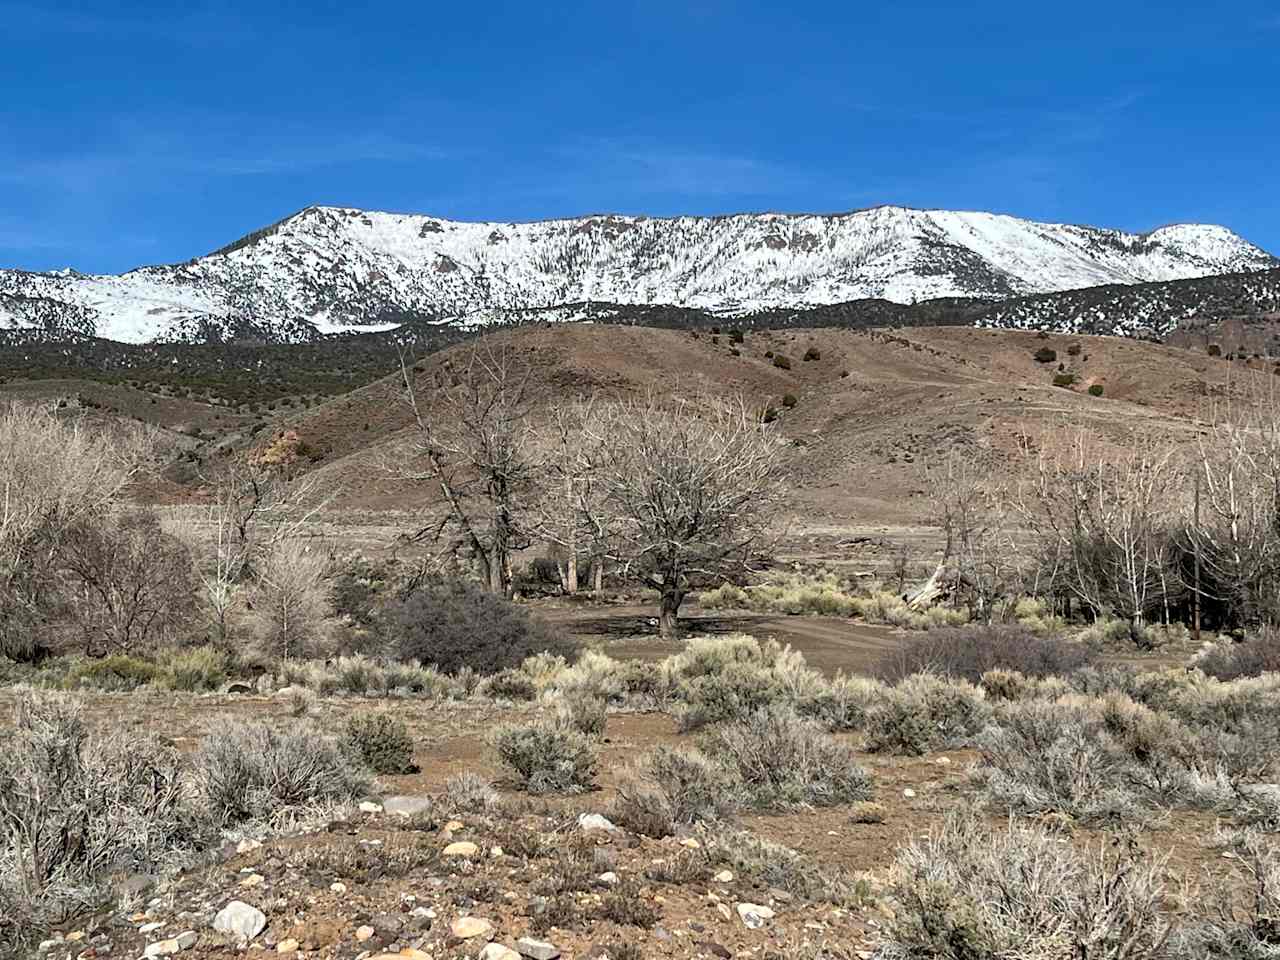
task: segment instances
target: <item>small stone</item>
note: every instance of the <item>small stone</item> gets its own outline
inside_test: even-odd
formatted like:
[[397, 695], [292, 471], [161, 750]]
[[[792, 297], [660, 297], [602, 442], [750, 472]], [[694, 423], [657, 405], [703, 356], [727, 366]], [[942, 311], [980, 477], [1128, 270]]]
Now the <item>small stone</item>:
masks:
[[495, 929], [492, 923], [486, 919], [475, 917], [461, 917], [454, 920], [450, 926], [450, 931], [455, 938], [462, 940], [473, 939], [479, 937], [491, 940]]
[[64, 939], [69, 942], [75, 943], [84, 939], [85, 933], [84, 931], [75, 931], [65, 935]]
[[737, 912], [743, 923], [750, 929], [758, 929], [775, 916], [774, 911], [768, 907], [745, 902], [737, 904]]
[[502, 944], [494, 942], [486, 945], [479, 955], [479, 960], [520, 960], [521, 955], [508, 947]]
[[213, 928], [219, 932], [235, 936], [243, 941], [253, 940], [266, 926], [266, 917], [262, 912], [246, 903], [237, 900], [229, 903], [214, 917]]
[[916, 797], [916, 792], [910, 788], [905, 788], [902, 793], [903, 797], [909, 799]]
[[170, 938], [149, 944], [144, 950], [143, 954], [144, 958], [151, 958], [169, 956], [180, 952], [183, 948], [176, 938]]
[[357, 942], [365, 942], [373, 938], [375, 934], [375, 930], [372, 926], [364, 925], [356, 929], [355, 938]]
[[247, 838], [240, 841], [236, 846], [236, 850], [237, 854], [245, 854], [262, 847], [261, 841], [251, 838]]
[[532, 960], [554, 960], [560, 955], [560, 951], [551, 943], [530, 937], [525, 937], [516, 941], [515, 948], [519, 954]]
[[241, 880], [239, 886], [243, 888], [251, 888], [259, 886], [265, 882], [264, 877], [258, 874], [251, 874]]
[[717, 911], [725, 921], [731, 920], [732, 914], [727, 905], [723, 903], [717, 903], [716, 906]]
[[936, 762], [941, 765], [948, 765], [952, 762], [950, 758], [945, 756], [937, 758]]
[[384, 797], [382, 801], [384, 812], [392, 814], [398, 814], [404, 816], [410, 816], [414, 814], [431, 810], [434, 804], [430, 796], [401, 795]]
[[368, 801], [364, 801], [359, 804], [359, 811], [367, 814], [374, 814], [383, 812], [383, 808], [381, 804]]
[[615, 872], [611, 871], [608, 871], [599, 875], [598, 880], [601, 882], [611, 886], [619, 883], [619, 878]]
[[693, 838], [684, 838], [679, 841], [680, 845], [683, 847], [691, 849], [700, 849], [701, 845], [699, 841]]
[[417, 907], [411, 911], [411, 916], [418, 919], [433, 919], [437, 916], [433, 908]]
[[443, 849], [443, 856], [448, 857], [465, 857], [469, 858], [477, 855], [479, 851], [478, 847], [475, 843], [468, 841], [459, 841], [450, 844]]
[[198, 939], [197, 934], [193, 931], [186, 931], [175, 938], [182, 950], [188, 949], [195, 945]]
[[65, 942], [60, 939], [50, 939], [39, 942], [38, 951], [43, 953], [54, 949]]
[[732, 883], [734, 879], [734, 875], [731, 871], [723, 870], [715, 874], [713, 878], [716, 882], [724, 884]]
[[768, 890], [769, 895], [776, 901], [782, 903], [788, 903], [792, 902], [793, 898], [791, 894], [784, 890], [775, 887]]
[[490, 850], [490, 857], [494, 859], [500, 858], [505, 855], [502, 846], [493, 846]]
[[723, 960], [730, 960], [732, 953], [721, 944], [713, 942], [706, 942], [699, 945], [712, 955]]
[[450, 820], [444, 825], [443, 829], [450, 832], [456, 832], [465, 829], [465, 825], [461, 822], [457, 820]]
[[279, 954], [286, 954], [296, 952], [300, 945], [298, 940], [294, 938], [287, 938], [276, 944], [276, 952]]
[[397, 953], [389, 953], [379, 954], [368, 959], [370, 960], [432, 960], [431, 955], [421, 950], [414, 948], [406, 948]]
[[618, 829], [612, 822], [602, 815], [597, 813], [590, 814], [581, 814], [578, 818], [578, 824], [581, 829], [585, 831], [596, 830], [601, 830], [609, 832], [613, 832]]
[[139, 933], [146, 935], [163, 928], [165, 924], [159, 921], [154, 921], [146, 923], [139, 927]]
[[341, 894], [346, 893], [347, 889], [346, 885], [341, 882], [334, 882], [329, 886], [330, 891], [336, 894]]

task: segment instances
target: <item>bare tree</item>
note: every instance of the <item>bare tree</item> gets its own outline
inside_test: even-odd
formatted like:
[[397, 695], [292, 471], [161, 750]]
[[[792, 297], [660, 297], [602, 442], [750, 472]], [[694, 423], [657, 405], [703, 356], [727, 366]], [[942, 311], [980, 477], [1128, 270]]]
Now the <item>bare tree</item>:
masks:
[[1187, 511], [1185, 527], [1188, 548], [1203, 567], [1202, 594], [1223, 604], [1228, 620], [1241, 626], [1253, 626], [1280, 616], [1280, 402], [1271, 383], [1253, 390], [1246, 402], [1227, 409], [1215, 422], [1211, 431], [1200, 440], [1193, 469], [1200, 502], [1198, 512], [1194, 507]]
[[1134, 641], [1140, 640], [1147, 614], [1169, 600], [1169, 594], [1178, 582], [1174, 574], [1170, 520], [1176, 508], [1179, 479], [1168, 442], [1135, 434], [1117, 449], [1105, 449], [1079, 429], [1065, 449], [1036, 453], [1033, 483], [1023, 491], [1021, 502], [1030, 529], [1040, 538], [1042, 556], [1055, 564], [1061, 584], [1098, 616], [1113, 613], [1129, 620]]
[[26, 659], [39, 654], [39, 636], [58, 599], [66, 542], [71, 532], [103, 520], [125, 486], [147, 465], [153, 446], [153, 436], [132, 426], [94, 427], [81, 418], [63, 418], [53, 409], [11, 404], [0, 409], [0, 654]]
[[593, 401], [580, 400], [554, 410], [546, 433], [543, 489], [535, 504], [534, 530], [538, 537], [561, 548], [564, 557], [557, 559], [562, 587], [567, 594], [577, 593], [579, 586], [578, 557], [584, 553], [590, 558], [590, 577], [595, 593], [600, 591], [610, 531], [607, 517], [601, 503], [604, 489], [598, 474], [607, 461], [608, 448], [599, 438], [604, 434], [596, 422], [599, 414]]
[[194, 614], [195, 579], [190, 554], [178, 539], [163, 532], [153, 511], [134, 509], [80, 526], [67, 537], [60, 563], [68, 582], [68, 594], [74, 613], [74, 621], [87, 656], [100, 656], [110, 652], [129, 652], [139, 648], [176, 640]]
[[598, 506], [593, 507], [598, 527], [609, 530], [609, 552], [626, 575], [658, 591], [661, 597], [660, 631], [665, 639], [677, 636], [678, 613], [693, 576], [726, 576], [746, 568], [752, 552], [766, 537], [779, 496], [780, 440], [743, 401], [724, 403], [716, 400], [670, 401], [651, 396], [644, 400], [597, 403], [598, 415], [588, 423], [592, 441], [603, 454], [594, 476], [599, 486]]
[[254, 582], [254, 607], [261, 624], [264, 645], [273, 655], [288, 659], [309, 653], [319, 636], [329, 611], [325, 581], [328, 570], [328, 560], [324, 552], [306, 541], [292, 539], [275, 542], [264, 556]]
[[512, 590], [512, 552], [529, 544], [527, 515], [537, 467], [533, 449], [527, 392], [528, 370], [502, 345], [486, 340], [475, 343], [463, 368], [426, 403], [404, 353], [401, 357], [403, 396], [412, 413], [416, 431], [408, 463], [394, 461], [383, 464], [393, 475], [436, 487], [442, 501], [437, 509], [428, 511], [427, 522], [409, 539], [436, 544], [443, 555], [453, 555], [468, 550], [490, 591], [510, 597]]

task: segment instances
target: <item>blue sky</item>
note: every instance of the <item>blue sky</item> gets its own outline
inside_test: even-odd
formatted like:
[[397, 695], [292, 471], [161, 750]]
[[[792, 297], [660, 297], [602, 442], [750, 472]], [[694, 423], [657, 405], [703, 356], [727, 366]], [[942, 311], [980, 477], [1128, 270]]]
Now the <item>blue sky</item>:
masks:
[[1221, 222], [1277, 253], [1280, 245], [1280, 1], [1199, 2], [1120, 0], [1053, 5], [1004, 2], [730, 2], [726, 0], [612, 0], [590, 3], [279, 2], [87, 3], [0, 0], [0, 21], [8, 38], [0, 67], [0, 266], [109, 272], [198, 256], [309, 204], [335, 204], [473, 219], [527, 219], [608, 211], [661, 215], [752, 210], [839, 211], [886, 203], [1007, 212], [1035, 218], [1145, 229], [1176, 221]]

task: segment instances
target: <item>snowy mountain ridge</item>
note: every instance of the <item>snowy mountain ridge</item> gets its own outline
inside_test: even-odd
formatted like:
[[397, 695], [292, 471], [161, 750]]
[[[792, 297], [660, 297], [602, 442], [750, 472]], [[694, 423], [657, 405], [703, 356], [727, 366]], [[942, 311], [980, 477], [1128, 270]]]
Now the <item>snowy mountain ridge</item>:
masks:
[[1222, 226], [1174, 224], [1143, 235], [1093, 227], [1040, 223], [997, 214], [883, 207], [837, 215], [753, 214], [662, 219], [610, 215], [521, 223], [479, 223], [333, 207], [311, 207], [209, 255], [180, 264], [143, 267], [116, 277], [0, 270], [0, 328], [92, 335], [129, 343], [246, 339], [280, 342], [308, 341], [326, 333], [389, 328], [412, 318], [481, 325], [489, 311], [553, 306], [584, 301], [696, 307], [727, 315], [881, 298], [900, 303], [951, 296], [999, 299], [1105, 285], [1165, 281], [1275, 268], [1280, 261]]

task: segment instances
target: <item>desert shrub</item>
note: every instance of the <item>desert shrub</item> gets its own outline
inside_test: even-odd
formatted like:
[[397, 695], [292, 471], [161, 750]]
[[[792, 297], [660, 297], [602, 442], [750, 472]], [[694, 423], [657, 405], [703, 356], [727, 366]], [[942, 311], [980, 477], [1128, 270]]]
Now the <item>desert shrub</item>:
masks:
[[841, 674], [810, 695], [800, 697], [796, 702], [797, 712], [802, 716], [817, 720], [829, 729], [846, 731], [863, 729], [866, 725], [869, 712], [887, 697], [889, 688], [879, 680], [858, 676], [848, 676]]
[[856, 762], [853, 751], [812, 722], [801, 718], [787, 705], [776, 705], [758, 711], [742, 721], [714, 728], [703, 739], [703, 749], [728, 770], [746, 802], [759, 809], [773, 809], [828, 805], [870, 799], [870, 778]]
[[777, 701], [784, 699], [786, 695], [780, 682], [769, 670], [755, 664], [732, 663], [713, 673], [697, 676], [681, 685], [679, 695], [681, 703], [676, 712], [676, 719], [681, 730], [686, 732], [717, 723], [744, 718]]
[[742, 330], [736, 328], [731, 330], [729, 334], [731, 343], [740, 344], [744, 342], [745, 336]]
[[129, 691], [157, 681], [163, 674], [162, 668], [152, 661], [124, 654], [116, 654], [98, 659], [73, 660], [62, 681], [65, 688], [73, 690], [87, 688], [108, 691]]
[[858, 600], [852, 594], [847, 585], [824, 571], [812, 575], [792, 574], [771, 577], [766, 583], [743, 589], [727, 583], [716, 589], [702, 593], [699, 598], [700, 605], [708, 609], [745, 608], [757, 611], [793, 615], [811, 614], [849, 617], [858, 612]]
[[718, 610], [748, 607], [750, 597], [746, 590], [733, 584], [726, 582], [719, 587], [700, 593], [698, 599], [699, 605], [708, 610]]
[[900, 850], [890, 876], [898, 903], [883, 952], [887, 960], [927, 957], [961, 960], [1018, 956], [1049, 960], [1073, 960], [1085, 956], [1102, 960], [1150, 960], [1162, 957], [1171, 926], [1163, 913], [1162, 861], [1125, 845], [1084, 854], [1043, 830], [1013, 823], [992, 832], [973, 816], [951, 815], [936, 835], [913, 841]]
[[1052, 363], [1057, 361], [1057, 355], [1056, 351], [1048, 347], [1042, 347], [1033, 352], [1033, 358], [1038, 362], [1044, 364]]
[[171, 651], [162, 661], [164, 672], [162, 683], [171, 689], [186, 691], [202, 691], [215, 690], [226, 682], [231, 658], [224, 652], [207, 646]]
[[484, 679], [480, 684], [478, 689], [486, 697], [496, 700], [507, 700], [516, 702], [537, 700], [538, 688], [534, 680], [522, 670], [507, 668]]
[[1059, 387], [1069, 387], [1076, 383], [1077, 379], [1074, 373], [1062, 372], [1054, 375], [1053, 380], [1053, 385]]
[[1041, 677], [1067, 674], [1093, 663], [1097, 657], [1084, 645], [1073, 641], [1039, 635], [1025, 627], [1010, 625], [970, 625], [964, 627], [934, 630], [910, 641], [879, 665], [877, 675], [889, 680], [897, 680], [916, 673], [926, 672], [978, 682], [984, 673], [994, 670], [1013, 670], [1027, 677]]
[[209, 731], [192, 759], [195, 795], [212, 816], [224, 824], [253, 819], [267, 819], [312, 803], [345, 803], [359, 798], [368, 788], [368, 779], [357, 763], [346, 754], [337, 743], [305, 728], [279, 732], [265, 724], [221, 720]]
[[969, 620], [968, 612], [935, 605], [914, 611], [901, 596], [880, 591], [866, 597], [854, 598], [855, 612], [869, 622], [887, 624], [914, 630], [924, 630], [950, 626], [961, 626]]
[[1222, 350], [1220, 345], [1216, 344], [1209, 344], [1206, 349], [1207, 353], [1211, 357], [1222, 357]]
[[[185, 800], [177, 752], [153, 741], [126, 735], [95, 736], [88, 732], [77, 702], [62, 695], [23, 696], [16, 704], [13, 727], [0, 736], [0, 903], [17, 934], [66, 919], [97, 902], [110, 871], [147, 872], [169, 863], [200, 839], [201, 830]], [[0, 920], [0, 941], [4, 936], [4, 922]]]
[[618, 786], [618, 795], [611, 813], [615, 822], [635, 832], [654, 837], [670, 836], [678, 825], [723, 819], [731, 815], [738, 806], [737, 783], [725, 769], [699, 752], [662, 746], [652, 750], [626, 772]]
[[446, 782], [442, 799], [444, 804], [453, 811], [460, 812], [484, 810], [493, 806], [498, 802], [499, 795], [490, 782], [471, 772], [465, 772], [451, 776]]
[[413, 740], [405, 723], [387, 713], [361, 713], [348, 718], [343, 730], [342, 745], [354, 756], [377, 774], [407, 774], [417, 771], [413, 758]]
[[515, 604], [463, 580], [438, 580], [425, 585], [405, 600], [389, 609], [388, 618], [401, 658], [434, 665], [443, 672], [455, 673], [466, 666], [482, 674], [493, 674], [505, 668], [516, 668], [529, 656], [546, 651], [573, 660], [577, 654], [577, 645], [556, 633]]
[[803, 361], [816, 361], [821, 359], [821, 351], [817, 348], [812, 346], [808, 348], [803, 356]]
[[1103, 385], [1095, 383], [1090, 385], [1087, 391], [1090, 396], [1097, 397], [1102, 397], [1105, 391]]
[[595, 746], [590, 738], [575, 728], [555, 720], [540, 720], [524, 725], [511, 724], [500, 727], [490, 738], [490, 744], [496, 751], [502, 763], [516, 774], [522, 786], [531, 793], [580, 792], [592, 785], [597, 765]]
[[565, 694], [559, 706], [559, 715], [561, 722], [592, 738], [601, 738], [604, 734], [607, 723], [608, 704], [605, 699], [588, 690], [574, 690]]
[[[1230, 855], [1237, 865], [1236, 882], [1222, 885], [1216, 895], [1209, 899], [1217, 917], [1188, 924], [1173, 935], [1171, 955], [1181, 958], [1225, 958], [1229, 960], [1273, 960], [1280, 955], [1280, 848], [1258, 830], [1245, 830], [1229, 836]], [[1241, 903], [1234, 894], [1242, 888], [1248, 892]]]
[[1230, 681], [1247, 677], [1256, 677], [1268, 672], [1280, 673], [1280, 629], [1267, 628], [1241, 642], [1221, 641], [1197, 658], [1196, 665], [1204, 674], [1222, 681]]
[[959, 746], [970, 742], [983, 728], [991, 713], [981, 689], [963, 680], [948, 680], [929, 674], [918, 674], [906, 678], [895, 686], [887, 689], [883, 698], [867, 709], [865, 723], [866, 745], [871, 751], [915, 755], [921, 755], [933, 749]]
[[777, 354], [772, 357], [772, 364], [777, 368], [785, 370], [790, 370], [792, 365], [790, 359], [786, 356], [781, 354]]
[[798, 398], [793, 394], [788, 393], [783, 396], [781, 402], [783, 407], [789, 409], [795, 408], [798, 404]]
[[303, 540], [291, 539], [276, 542], [264, 553], [255, 571], [254, 592], [254, 614], [263, 648], [274, 656], [286, 659], [316, 654], [329, 624], [329, 597], [326, 581], [329, 566], [327, 556]]

